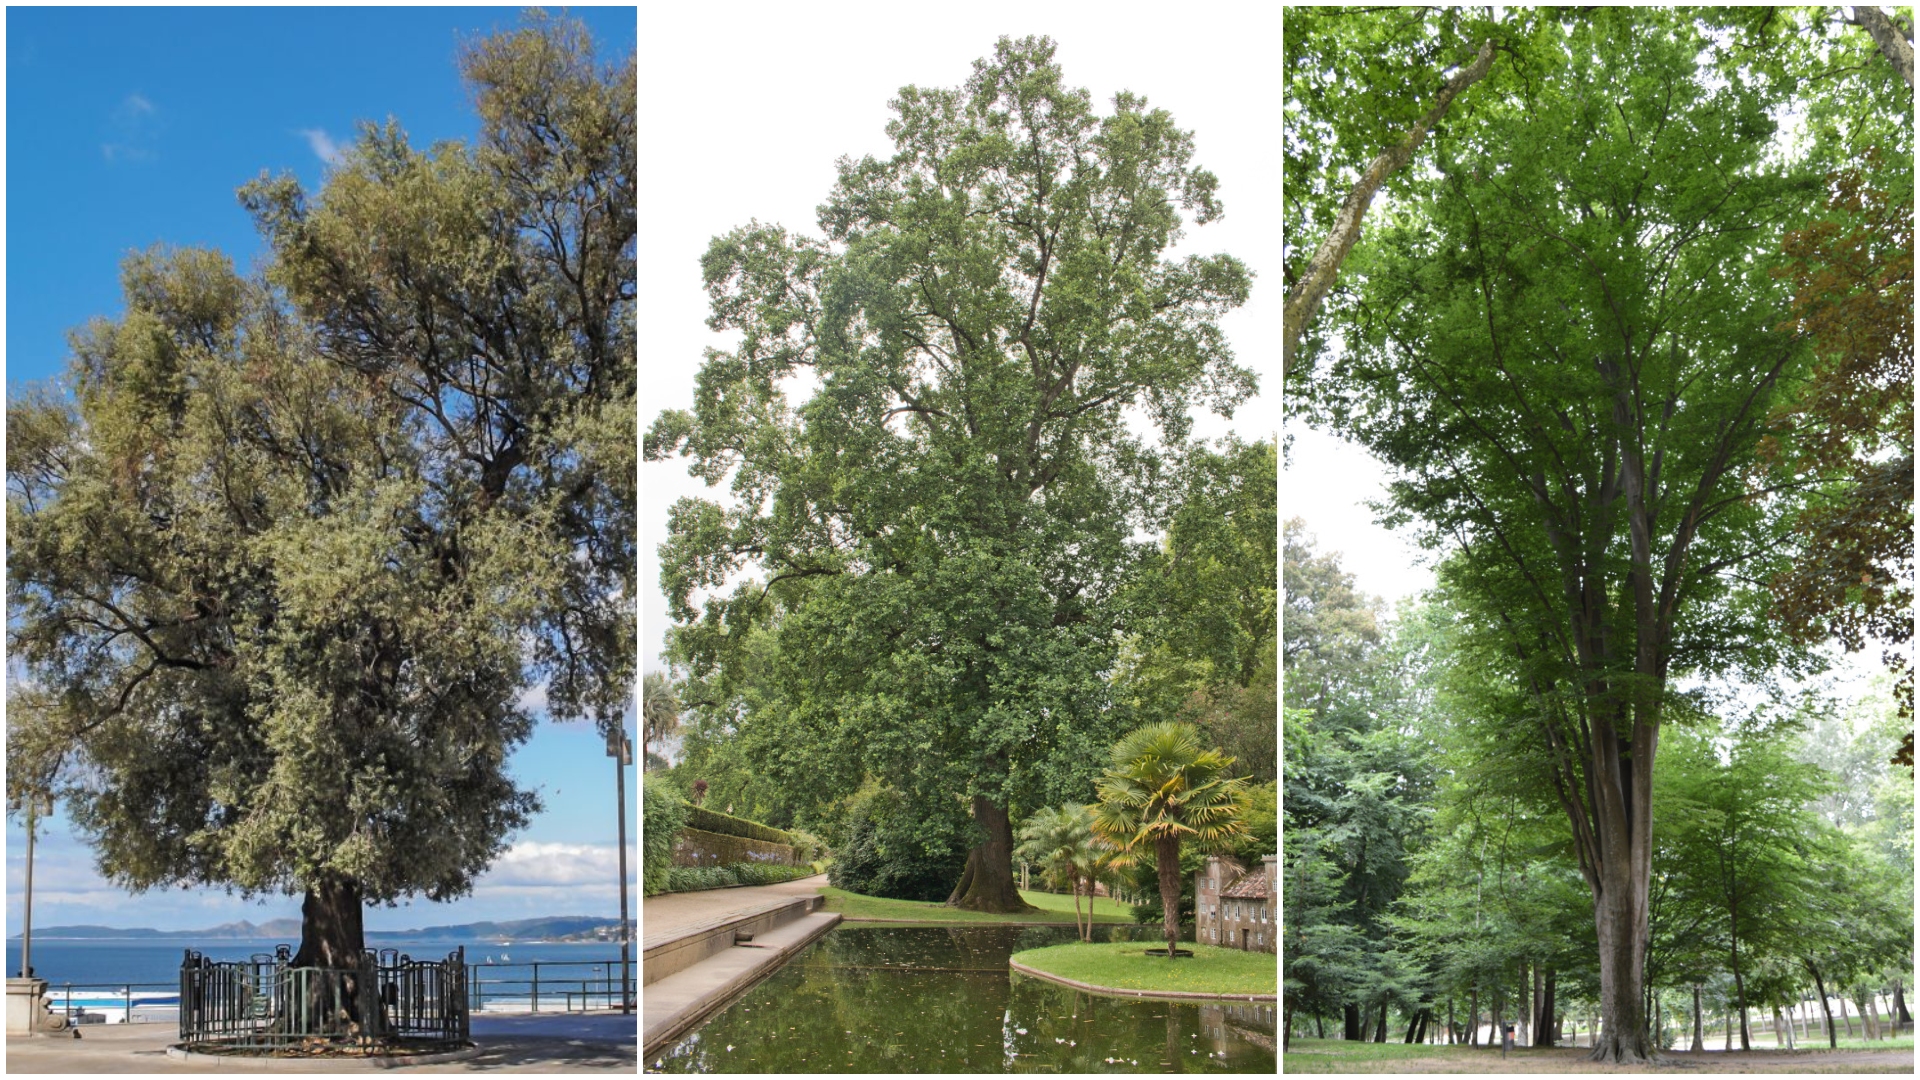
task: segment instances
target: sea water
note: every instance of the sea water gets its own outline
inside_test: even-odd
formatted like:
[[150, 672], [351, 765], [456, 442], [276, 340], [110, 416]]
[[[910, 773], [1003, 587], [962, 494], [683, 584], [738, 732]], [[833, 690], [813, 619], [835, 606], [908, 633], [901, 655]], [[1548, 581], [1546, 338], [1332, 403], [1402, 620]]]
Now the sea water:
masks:
[[[137, 937], [114, 939], [34, 939], [30, 959], [36, 975], [49, 983], [49, 992], [59, 1002], [70, 989], [72, 998], [116, 1022], [124, 1018], [125, 1008], [106, 1008], [108, 1000], [124, 1000], [124, 990], [130, 987], [136, 1000], [176, 1006], [181, 966], [188, 948], [217, 961], [238, 961], [273, 952], [279, 944], [297, 947], [298, 942], [284, 939], [229, 939], [202, 941]], [[559, 1011], [571, 1002], [576, 1009], [587, 994], [596, 1006], [605, 1004], [619, 980], [619, 946], [603, 942], [501, 944], [491, 940], [375, 940], [368, 943], [375, 950], [395, 949], [413, 960], [443, 960], [463, 944], [471, 982], [477, 982], [483, 996], [482, 1008], [518, 1011], [533, 1007], [535, 963], [538, 967], [540, 1009]], [[6, 941], [7, 976], [20, 975], [20, 940]], [[637, 947], [632, 952], [632, 970], [637, 979], [640, 960]]]

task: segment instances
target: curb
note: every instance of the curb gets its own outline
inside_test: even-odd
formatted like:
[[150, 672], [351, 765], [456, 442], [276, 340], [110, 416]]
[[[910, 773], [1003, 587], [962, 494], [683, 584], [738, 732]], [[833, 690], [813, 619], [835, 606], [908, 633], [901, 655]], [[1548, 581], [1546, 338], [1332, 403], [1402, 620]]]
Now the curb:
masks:
[[1085, 983], [1027, 966], [1009, 959], [1009, 969], [1033, 977], [1086, 991], [1110, 995], [1160, 999], [1273, 1003], [1277, 1002], [1277, 994], [1218, 994], [1176, 991], [1149, 991], [1108, 987]]
[[329, 1071], [347, 1071], [355, 1067], [387, 1069], [458, 1061], [476, 1057], [483, 1049], [476, 1043], [458, 1050], [432, 1054], [394, 1056], [344, 1057], [275, 1057], [229, 1054], [210, 1054], [187, 1050], [180, 1044], [169, 1045], [165, 1052], [169, 1059], [201, 1065], [225, 1066], [250, 1071], [270, 1071], [277, 1068], [306, 1071], [316, 1062], [326, 1062], [330, 1067]]

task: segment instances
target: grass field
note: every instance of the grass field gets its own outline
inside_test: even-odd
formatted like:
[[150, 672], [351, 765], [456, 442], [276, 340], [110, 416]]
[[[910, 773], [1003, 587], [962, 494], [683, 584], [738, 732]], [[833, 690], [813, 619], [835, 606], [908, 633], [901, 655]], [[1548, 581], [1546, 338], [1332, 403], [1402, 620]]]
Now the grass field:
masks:
[[[1589, 1073], [1604, 1070], [1587, 1060], [1588, 1048], [1516, 1049], [1503, 1058], [1498, 1048], [1353, 1042], [1295, 1037], [1282, 1056], [1283, 1073]], [[1699, 1054], [1669, 1051], [1662, 1066], [1604, 1066], [1606, 1072], [1650, 1072], [1683, 1068], [1691, 1071], [1741, 1073], [1914, 1073], [1913, 1040], [1909, 1038], [1851, 1046], [1843, 1039], [1839, 1050], [1817, 1049], [1732, 1051], [1711, 1050]]]
[[1274, 955], [1191, 943], [1183, 947], [1194, 949], [1195, 957], [1172, 960], [1143, 955], [1152, 942], [1067, 944], [1015, 953], [1012, 961], [1070, 979], [1100, 986], [1145, 991], [1170, 991], [1227, 994], [1276, 994], [1277, 966]]
[[[1069, 896], [1023, 890], [1022, 897], [1041, 911], [1005, 915], [966, 911], [947, 907], [944, 903], [908, 901], [870, 897], [823, 885], [819, 891], [826, 899], [825, 910], [840, 913], [849, 920], [867, 919], [951, 923], [1073, 923], [1073, 898]], [[1097, 902], [1095, 922], [1132, 924], [1129, 909], [1108, 898]], [[1082, 911], [1086, 911], [1086, 899], [1082, 898]]]

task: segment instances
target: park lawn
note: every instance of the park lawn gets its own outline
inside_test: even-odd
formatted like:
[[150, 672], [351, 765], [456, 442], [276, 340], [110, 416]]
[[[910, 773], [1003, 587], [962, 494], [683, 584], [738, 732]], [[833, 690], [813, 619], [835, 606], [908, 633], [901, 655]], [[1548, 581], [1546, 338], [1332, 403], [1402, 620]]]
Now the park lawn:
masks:
[[[936, 923], [1073, 923], [1072, 896], [1023, 891], [1021, 897], [1043, 910], [1006, 915], [959, 910], [938, 902], [920, 902], [871, 897], [823, 885], [819, 891], [826, 899], [824, 910], [839, 913], [849, 920], [863, 919]], [[1111, 900], [1103, 900], [1095, 918], [1096, 923], [1131, 923], [1130, 909]]]
[[1183, 942], [1180, 947], [1194, 950], [1195, 956], [1168, 961], [1165, 957], [1149, 957], [1143, 952], [1153, 941], [1072, 943], [1014, 953], [1012, 961], [1065, 978], [1098, 986], [1129, 990], [1226, 994], [1276, 994], [1278, 965], [1273, 954]]
[[[1563, 1073], [1594, 1073], [1586, 1047], [1518, 1048], [1504, 1059], [1498, 1048], [1331, 1040], [1295, 1036], [1282, 1055], [1282, 1071], [1289, 1073]], [[1901, 1041], [1886, 1040], [1871, 1048], [1849, 1049], [1844, 1039], [1838, 1051], [1819, 1050], [1777, 1051], [1760, 1047], [1753, 1051], [1690, 1053], [1667, 1051], [1668, 1063], [1660, 1066], [1609, 1066], [1606, 1072], [1672, 1072], [1677, 1068], [1703, 1072], [1756, 1073], [1842, 1073], [1913, 1072], [1912, 1051], [1901, 1047]]]

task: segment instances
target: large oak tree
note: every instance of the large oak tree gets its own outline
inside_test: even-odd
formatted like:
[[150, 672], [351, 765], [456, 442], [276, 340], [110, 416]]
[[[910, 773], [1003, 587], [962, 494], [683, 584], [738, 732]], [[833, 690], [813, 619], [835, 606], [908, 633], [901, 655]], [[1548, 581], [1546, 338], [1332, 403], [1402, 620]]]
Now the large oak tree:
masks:
[[828, 802], [876, 775], [925, 805], [965, 799], [982, 832], [950, 903], [999, 912], [1024, 906], [1013, 886], [1010, 811], [1080, 799], [1118, 718], [1107, 706], [1122, 584], [1141, 553], [1131, 535], [1152, 524], [1163, 449], [1128, 426], [1130, 412], [1172, 444], [1185, 440], [1194, 404], [1227, 413], [1253, 390], [1253, 376], [1234, 364], [1218, 319], [1247, 298], [1250, 273], [1229, 255], [1167, 257], [1189, 214], [1200, 224], [1221, 214], [1214, 176], [1192, 165], [1193, 138], [1137, 94], [1119, 92], [1106, 112], [1064, 82], [1050, 40], [1002, 40], [959, 89], [905, 87], [893, 103], [893, 156], [843, 161], [813, 236], [755, 223], [715, 239], [703, 262], [715, 329], [739, 332], [735, 348], [708, 353], [692, 411], [663, 412], [646, 438], [648, 459], [683, 454], [710, 484], [732, 477], [732, 506], [688, 498], [673, 508], [661, 571], [675, 624], [672, 649], [691, 677], [690, 705], [738, 700], [729, 681], [753, 626], [777, 629], [775, 693], [741, 721], [742, 738], [762, 744], [761, 774]]

